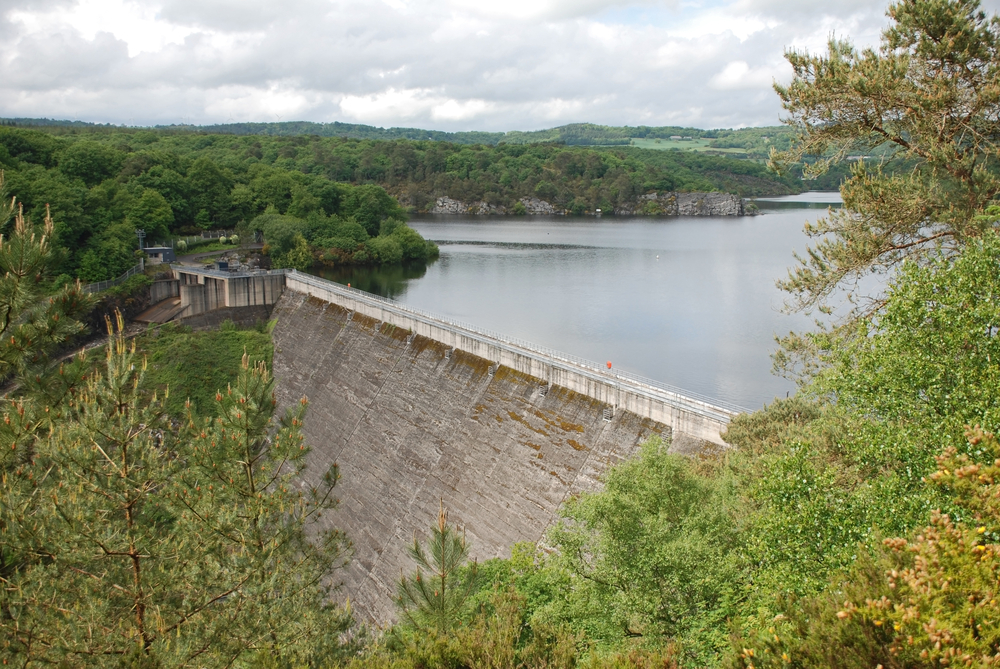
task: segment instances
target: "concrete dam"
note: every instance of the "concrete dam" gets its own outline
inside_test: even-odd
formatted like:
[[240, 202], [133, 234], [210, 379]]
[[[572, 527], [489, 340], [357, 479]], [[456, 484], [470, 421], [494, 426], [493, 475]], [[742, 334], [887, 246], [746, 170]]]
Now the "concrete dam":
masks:
[[414, 569], [405, 551], [415, 536], [426, 537], [443, 501], [452, 522], [466, 529], [473, 556], [480, 561], [505, 555], [514, 542], [540, 540], [565, 499], [580, 492], [599, 489], [601, 474], [633, 453], [652, 434], [674, 439], [672, 449], [722, 443], [719, 433], [738, 408], [722, 406], [640, 378], [603, 370], [591, 363], [408, 308], [391, 301], [295, 271], [284, 271], [282, 290], [277, 290], [277, 272], [257, 275], [267, 290], [253, 290], [253, 276], [175, 267], [183, 286], [205, 285], [219, 308], [255, 306], [261, 299], [273, 306], [274, 370], [280, 411], [307, 396], [310, 403], [303, 431], [311, 448], [306, 477], [319, 476], [337, 462], [342, 477], [335, 491], [341, 506], [323, 522], [344, 531], [354, 544], [351, 564], [335, 576], [344, 584], [337, 598], [349, 597], [358, 620], [381, 623], [395, 619], [393, 599], [400, 572]]

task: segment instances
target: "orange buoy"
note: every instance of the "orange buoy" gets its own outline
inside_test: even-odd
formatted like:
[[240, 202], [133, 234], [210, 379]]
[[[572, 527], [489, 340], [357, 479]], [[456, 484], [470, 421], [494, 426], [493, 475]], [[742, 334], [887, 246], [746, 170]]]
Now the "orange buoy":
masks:
[[612, 363], [613, 362], [609, 361], [607, 363], [607, 368], [610, 370], [612, 367]]
[[348, 282], [347, 287], [351, 287], [351, 284], [349, 283]]

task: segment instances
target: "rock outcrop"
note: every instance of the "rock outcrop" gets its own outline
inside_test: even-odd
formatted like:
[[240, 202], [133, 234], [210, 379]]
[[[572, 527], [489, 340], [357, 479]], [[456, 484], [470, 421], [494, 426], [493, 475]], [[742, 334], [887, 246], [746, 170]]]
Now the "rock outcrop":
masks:
[[430, 209], [430, 213], [437, 214], [461, 214], [484, 215], [504, 215], [508, 213], [505, 207], [493, 205], [482, 201], [474, 202], [471, 205], [445, 196], [436, 199], [434, 207]]
[[727, 193], [692, 193], [667, 192], [663, 193], [651, 193], [640, 196], [636, 203], [623, 205], [615, 208], [614, 213], [618, 215], [647, 215], [686, 216], [741, 216], [746, 214], [744, 202], [739, 196]]
[[[640, 195], [635, 202], [622, 204], [613, 210], [614, 215], [633, 216], [736, 216], [751, 215], [758, 212], [747, 208], [743, 199], [736, 195], [728, 193], [697, 193], [665, 192]], [[470, 204], [445, 196], [437, 198], [429, 213], [436, 214], [475, 215], [507, 215], [513, 213], [505, 207], [480, 201]], [[525, 197], [518, 200], [527, 215], [560, 215], [568, 212], [536, 197]]]
[[525, 208], [527, 214], [532, 215], [551, 215], [564, 213], [548, 202], [534, 197], [526, 197], [518, 200]]

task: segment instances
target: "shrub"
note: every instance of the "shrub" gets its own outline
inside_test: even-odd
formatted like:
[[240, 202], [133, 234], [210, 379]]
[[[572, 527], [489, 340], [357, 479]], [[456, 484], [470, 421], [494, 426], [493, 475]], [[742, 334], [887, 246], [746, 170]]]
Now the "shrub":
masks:
[[400, 263], [403, 259], [403, 248], [394, 235], [387, 237], [377, 237], [368, 240], [365, 244], [373, 258], [382, 263]]

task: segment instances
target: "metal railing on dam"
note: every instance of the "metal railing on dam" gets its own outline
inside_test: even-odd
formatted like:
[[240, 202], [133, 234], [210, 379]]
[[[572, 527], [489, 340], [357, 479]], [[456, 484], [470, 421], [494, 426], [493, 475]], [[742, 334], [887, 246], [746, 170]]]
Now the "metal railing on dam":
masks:
[[295, 270], [285, 270], [286, 289], [303, 293], [427, 337], [554, 384], [585, 394], [615, 409], [624, 409], [671, 426], [673, 430], [722, 444], [719, 434], [733, 415], [747, 411], [742, 407], [722, 402], [634, 374], [618, 370], [605, 370], [595, 362], [472, 325], [451, 320], [372, 294]]

